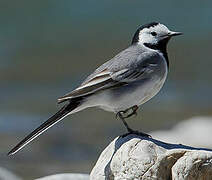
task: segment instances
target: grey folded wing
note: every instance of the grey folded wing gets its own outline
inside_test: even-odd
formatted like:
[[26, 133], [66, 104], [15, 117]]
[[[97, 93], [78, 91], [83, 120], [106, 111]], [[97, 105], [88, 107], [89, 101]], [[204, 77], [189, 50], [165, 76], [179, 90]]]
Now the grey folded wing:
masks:
[[[97, 92], [100, 91], [110, 88], [115, 88], [126, 85], [132, 82], [137, 81], [143, 78], [147, 78], [150, 77], [152, 72], [156, 69], [158, 65], [157, 60], [159, 58], [159, 54], [157, 53], [152, 53], [144, 52], [135, 58], [130, 61], [129, 61], [123, 66], [124, 61], [113, 61], [113, 63], [109, 63], [108, 65], [103, 64], [104, 68], [99, 68], [93, 73], [77, 88], [71, 92], [62, 97], [58, 98], [58, 103], [61, 103], [70, 99], [78, 97], [87, 96]], [[118, 63], [122, 63], [122, 66], [118, 66]]]

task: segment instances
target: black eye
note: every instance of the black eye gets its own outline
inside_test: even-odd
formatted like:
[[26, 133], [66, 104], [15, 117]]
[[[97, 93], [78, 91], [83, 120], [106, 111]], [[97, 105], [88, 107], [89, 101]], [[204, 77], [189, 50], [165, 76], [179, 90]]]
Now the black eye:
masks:
[[157, 34], [157, 33], [153, 31], [154, 32], [151, 32], [152, 37], [153, 36], [156, 36]]

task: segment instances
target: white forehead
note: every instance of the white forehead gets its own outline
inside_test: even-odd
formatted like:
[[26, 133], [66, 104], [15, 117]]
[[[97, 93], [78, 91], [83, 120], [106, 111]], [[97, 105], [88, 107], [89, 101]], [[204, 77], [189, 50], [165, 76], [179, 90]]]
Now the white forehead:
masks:
[[140, 32], [141, 33], [149, 32], [154, 31], [158, 33], [158, 34], [162, 33], [160, 34], [167, 33], [170, 31], [165, 25], [159, 23], [159, 24], [156, 25], [151, 27], [142, 29]]

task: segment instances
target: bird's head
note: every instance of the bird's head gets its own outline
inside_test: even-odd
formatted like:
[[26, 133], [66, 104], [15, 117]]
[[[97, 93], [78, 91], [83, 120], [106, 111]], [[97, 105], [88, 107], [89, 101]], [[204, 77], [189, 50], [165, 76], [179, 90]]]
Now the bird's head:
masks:
[[177, 32], [171, 31], [164, 25], [156, 22], [152, 22], [152, 23], [147, 24], [140, 27], [136, 31], [132, 40], [132, 44], [137, 44], [144, 45], [150, 47], [154, 47], [154, 49], [160, 49], [160, 46], [166, 46], [171, 37], [183, 34], [181, 32]]

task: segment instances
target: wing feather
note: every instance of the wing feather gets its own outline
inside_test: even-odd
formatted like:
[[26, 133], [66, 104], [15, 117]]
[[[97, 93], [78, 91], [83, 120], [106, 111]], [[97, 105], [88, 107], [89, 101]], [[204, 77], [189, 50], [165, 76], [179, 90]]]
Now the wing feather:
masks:
[[112, 73], [108, 71], [106, 73], [105, 69], [104, 72], [101, 72], [97, 74], [90, 79], [88, 79], [84, 82], [76, 89], [62, 97], [61, 97], [58, 99], [58, 103], [61, 103], [69, 99], [82, 96], [86, 96], [91, 94], [97, 91], [105, 89], [109, 87], [117, 87], [118, 84], [124, 84], [117, 81], [113, 80], [110, 74]]
[[151, 73], [157, 68], [158, 68], [158, 64], [157, 61], [159, 57], [158, 53], [152, 53], [149, 55], [150, 54], [146, 52], [142, 54], [141, 54], [135, 59], [129, 62], [124, 67], [122, 62], [122, 66], [118, 67], [117, 60], [113, 62], [117, 64], [111, 64], [111, 60], [110, 65], [104, 64], [104, 68], [100, 67], [89, 76], [88, 77], [80, 86], [71, 92], [62, 97], [61, 96], [58, 100], [58, 104], [59, 103], [69, 100], [73, 98], [91, 95], [92, 94], [98, 91], [103, 90], [109, 88], [119, 87], [138, 80], [146, 78], [149, 78]]

